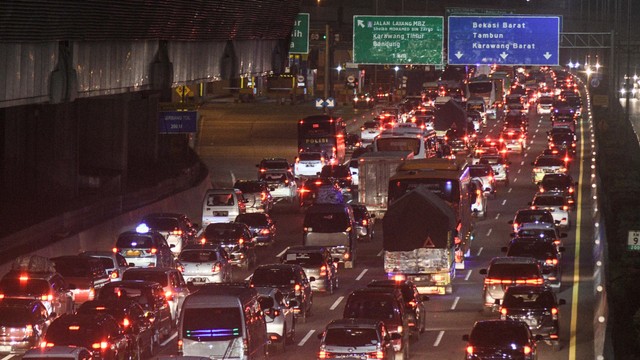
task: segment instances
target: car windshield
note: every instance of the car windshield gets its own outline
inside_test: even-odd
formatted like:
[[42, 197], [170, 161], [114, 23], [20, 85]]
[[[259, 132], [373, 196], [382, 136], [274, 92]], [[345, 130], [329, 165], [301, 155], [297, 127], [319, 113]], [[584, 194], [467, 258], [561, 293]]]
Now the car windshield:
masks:
[[299, 160], [302, 161], [320, 161], [322, 157], [323, 156], [319, 153], [304, 153], [304, 152], [299, 154]]
[[163, 286], [167, 286], [168, 282], [168, 277], [165, 273], [161, 272], [151, 271], [148, 272], [144, 271], [125, 271], [123, 275], [123, 280], [139, 280], [150, 281], [158, 283]]
[[501, 157], [481, 157], [479, 161], [480, 164], [487, 164], [491, 165], [504, 164], [504, 162]]
[[527, 210], [525, 211], [519, 211], [516, 216], [515, 223], [534, 223], [536, 222], [541, 223], [554, 223], [552, 215], [547, 211], [541, 212], [543, 211]]
[[151, 229], [162, 231], [171, 231], [178, 228], [179, 226], [178, 220], [176, 218], [168, 217], [150, 217], [144, 219], [143, 222], [145, 224]]
[[310, 232], [330, 233], [339, 232], [346, 232], [351, 225], [349, 217], [345, 212], [323, 212], [317, 213], [306, 213], [304, 221], [304, 227]]
[[536, 206], [563, 206], [565, 201], [563, 197], [561, 196], [539, 196], [534, 198], [533, 205]]
[[304, 267], [319, 267], [324, 264], [322, 254], [318, 253], [295, 252], [293, 253], [286, 253], [284, 257], [284, 262], [290, 264], [298, 264]]
[[324, 344], [328, 346], [354, 347], [375, 345], [379, 343], [378, 335], [376, 329], [368, 328], [331, 328], [327, 329], [324, 341]]
[[508, 290], [504, 297], [502, 306], [507, 308], [534, 309], [540, 309], [551, 308], [555, 306], [555, 300], [553, 295], [550, 291], [536, 292], [526, 292], [512, 291]]
[[556, 238], [556, 234], [555, 230], [551, 229], [522, 229], [516, 234], [520, 237], [534, 237], [544, 239], [554, 239]]
[[49, 294], [49, 285], [47, 281], [42, 279], [35, 279], [21, 280], [18, 278], [5, 278], [0, 281], [0, 291], [5, 297], [27, 295], [38, 297], [44, 294]]
[[293, 270], [289, 268], [259, 268], [255, 270], [250, 282], [255, 286], [269, 286], [274, 287], [287, 286], [287, 287], [295, 285], [295, 278]]
[[104, 328], [100, 326], [85, 324], [73, 325], [73, 326], [63, 321], [58, 322], [54, 321], [49, 327], [45, 335], [46, 341], [58, 345], [74, 345], [88, 347], [97, 342], [99, 343], [108, 337]]
[[182, 323], [182, 337], [187, 339], [199, 341], [227, 340], [242, 336], [242, 327], [241, 312], [240, 308], [235, 307], [226, 307], [224, 308], [186, 308], [182, 310], [185, 314], [181, 317]]
[[552, 177], [547, 175], [543, 178], [542, 182], [542, 186], [545, 188], [565, 188], [571, 186], [571, 181], [568, 177], [562, 176], [554, 176]]
[[544, 260], [557, 257], [553, 254], [557, 251], [552, 244], [553, 243], [538, 241], [534, 242], [526, 241], [514, 241], [509, 247], [507, 254], [507, 256], [513, 256], [530, 257], [534, 258], [538, 260]]
[[268, 223], [267, 218], [265, 214], [257, 213], [251, 213], [249, 214], [241, 214], [236, 217], [236, 222], [240, 222], [248, 225], [249, 226], [264, 226], [268, 225]]
[[541, 97], [539, 100], [539, 102], [540, 104], [551, 105], [553, 104], [553, 98], [549, 97]]
[[289, 165], [288, 164], [285, 160], [263, 160], [261, 163], [261, 168], [270, 169], [288, 169]]
[[104, 257], [97, 257], [101, 262], [104, 268], [107, 269], [112, 269], [116, 267], [116, 266], [113, 259], [112, 258]]
[[199, 262], [197, 263], [206, 262], [212, 262], [218, 260], [217, 252], [213, 250], [184, 250], [179, 254], [178, 259], [179, 261], [188, 262]]
[[489, 176], [491, 171], [490, 172], [490, 168], [480, 167], [471, 167], [469, 168], [470, 172], [470, 176], [473, 177], [480, 177]]
[[522, 264], [518, 263], [495, 263], [490, 266], [487, 277], [491, 278], [504, 279], [509, 279], [513, 278], [515, 279], [538, 278], [540, 273], [537, 264], [531, 263]]
[[561, 159], [553, 157], [544, 157], [542, 158], [538, 158], [535, 162], [535, 166], [558, 167], [563, 167], [565, 162]]
[[569, 143], [573, 142], [574, 139], [572, 134], [565, 133], [563, 134], [554, 134], [551, 136], [551, 140], [555, 143]]
[[511, 349], [514, 344], [518, 347], [525, 345], [528, 341], [528, 333], [525, 326], [517, 325], [511, 322], [501, 321], [492, 321], [488, 322], [477, 322], [470, 335], [470, 343], [479, 347], [505, 347]]
[[377, 129], [379, 126], [377, 122], [373, 121], [368, 121], [364, 123], [363, 126], [364, 129]]
[[244, 193], [255, 193], [262, 192], [263, 188], [264, 185], [259, 182], [250, 182], [246, 181], [248, 182], [236, 182], [234, 186], [234, 188], [236, 188], [240, 190]]
[[362, 206], [352, 206], [353, 211], [354, 215], [354, 218], [359, 220], [361, 219], [365, 219], [366, 217], [367, 211], [366, 207]]
[[128, 234], [122, 235], [118, 238], [116, 245], [117, 248], [153, 248], [153, 243], [152, 239], [148, 236], [144, 236], [136, 234]]
[[242, 237], [243, 233], [240, 228], [225, 226], [229, 224], [212, 224], [206, 227], [204, 234], [204, 238], [208, 241], [217, 242], [236, 241]]
[[348, 301], [344, 311], [344, 318], [360, 318], [384, 320], [396, 319], [399, 313], [395, 311], [391, 296], [381, 296], [377, 294], [367, 294], [362, 296], [352, 296]]

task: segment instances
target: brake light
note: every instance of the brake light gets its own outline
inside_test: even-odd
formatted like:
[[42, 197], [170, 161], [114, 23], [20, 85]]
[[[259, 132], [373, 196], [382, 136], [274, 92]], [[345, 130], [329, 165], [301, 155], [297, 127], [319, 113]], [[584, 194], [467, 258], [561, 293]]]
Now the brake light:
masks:
[[311, 191], [305, 188], [302, 188], [300, 189], [299, 190], [300, 193], [306, 193]]
[[110, 274], [110, 278], [112, 279], [116, 279], [119, 277], [119, 273], [118, 270], [113, 270]]
[[329, 354], [329, 353], [323, 350], [321, 350], [318, 354], [318, 358], [320, 359], [324, 359], [328, 358]]
[[128, 327], [131, 325], [129, 320], [128, 318], [124, 318], [122, 325], [123, 323], [123, 327], [127, 328]]
[[506, 308], [505, 309], [504, 307], [500, 309], [500, 312], [502, 316], [506, 316], [508, 312]]
[[173, 294], [171, 290], [168, 290], [165, 292], [165, 296], [167, 300], [173, 300]]
[[402, 334], [403, 330], [403, 326], [401, 325], [400, 324], [397, 328], [397, 332], [400, 334]]
[[541, 278], [535, 278], [533, 279], [528, 279], [526, 280], [526, 284], [533, 285], [542, 285], [543, 283], [543, 279]]
[[42, 347], [40, 348], [51, 347], [52, 347], [56, 344], [49, 342], [41, 342], [40, 346]]
[[362, 225], [364, 226], [368, 225], [368, 221], [367, 219], [363, 219], [362, 221]]
[[563, 210], [568, 211], [569, 209], [569, 207], [565, 205], [565, 206], [562, 207]]
[[553, 259], [549, 258], [551, 259], [546, 259], [545, 264], [548, 265], [557, 265], [558, 263], [558, 259]]
[[569, 193], [573, 193], [574, 192], [574, 188], [572, 187], [570, 187], [568, 191]]
[[98, 349], [103, 350], [107, 349], [108, 345], [109, 345], [108, 342], [103, 342], [105, 341], [98, 343], [93, 343], [91, 347], [93, 348], [91, 349]]
[[266, 171], [266, 169], [265, 168], [261, 168], [258, 170], [262, 173], [265, 173]]
[[524, 355], [527, 355], [531, 354], [532, 350], [532, 348], [530, 346], [526, 345], [523, 347], [523, 351]]
[[324, 264], [322, 267], [321, 265], [320, 272], [320, 276], [326, 276], [327, 273], [326, 272], [327, 268]]
[[182, 233], [182, 230], [175, 230], [170, 233], [173, 235], [178, 235], [178, 236], [182, 235], [183, 231]]
[[183, 348], [183, 340], [181, 339], [179, 339], [177, 343], [178, 347], [178, 352], [182, 352]]
[[493, 176], [489, 176], [488, 179], [490, 182], [494, 180], [494, 177]]
[[0, 299], [4, 299], [5, 295], [4, 294], [0, 294]]
[[184, 273], [185, 269], [183, 265], [178, 265], [177, 268], [181, 273]]
[[149, 250], [145, 250], [146, 252], [151, 254], [155, 254], [157, 253], [157, 249], [156, 248], [152, 248]]
[[556, 317], [557, 317], [558, 313], [558, 309], [556, 308], [552, 308], [551, 310], [551, 314]]
[[371, 352], [367, 353], [367, 359], [384, 359], [384, 355], [383, 351], [377, 350], [379, 351]]
[[212, 266], [212, 272], [215, 273], [220, 272], [221, 270], [221, 265], [218, 263], [217, 263]]
[[270, 230], [268, 229], [262, 229], [260, 232], [261, 235], [268, 235], [270, 232]]
[[350, 258], [350, 254], [348, 253], [344, 253], [343, 258], [345, 259], [343, 260], [348, 260]]
[[467, 354], [472, 355], [474, 354], [474, 347], [472, 346], [467, 346], [466, 349]]
[[88, 299], [90, 301], [95, 299], [95, 290], [96, 289], [92, 288], [89, 290]]
[[294, 290], [298, 295], [300, 292], [301, 288], [300, 284], [296, 284], [295, 283]]
[[53, 299], [53, 295], [51, 294], [43, 294], [41, 297], [41, 301], [52, 301]]
[[203, 237], [200, 241], [200, 243], [204, 245], [205, 243], [206, 245], [206, 238]]
[[261, 195], [261, 200], [263, 201], [267, 199], [267, 194], [266, 192], [262, 192]]
[[113, 254], [114, 253], [118, 253], [119, 251], [119, 249], [115, 247], [113, 248], [112, 249]]
[[244, 242], [244, 239], [242, 238], [241, 237], [238, 241], [238, 242], [241, 246]]

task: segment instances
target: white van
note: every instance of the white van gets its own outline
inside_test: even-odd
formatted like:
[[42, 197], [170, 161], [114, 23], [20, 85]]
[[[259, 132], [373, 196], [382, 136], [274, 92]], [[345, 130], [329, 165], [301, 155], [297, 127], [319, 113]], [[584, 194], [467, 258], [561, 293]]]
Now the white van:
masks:
[[422, 159], [427, 158], [427, 151], [423, 135], [423, 130], [419, 128], [406, 128], [402, 129], [394, 129], [391, 131], [386, 131], [374, 139], [373, 148], [373, 152], [386, 151], [411, 151], [414, 159]]
[[178, 354], [185, 356], [193, 356], [208, 357], [212, 359], [240, 359], [244, 360], [260, 358], [266, 358], [268, 342], [266, 325], [262, 311], [267, 309], [261, 309], [257, 289], [249, 287], [246, 283], [223, 283], [221, 284], [206, 284], [198, 291], [186, 297], [181, 311], [178, 333]]
[[237, 189], [208, 189], [204, 197], [202, 212], [202, 228], [205, 229], [210, 223], [232, 222], [240, 214], [246, 213], [246, 201], [241, 191]]

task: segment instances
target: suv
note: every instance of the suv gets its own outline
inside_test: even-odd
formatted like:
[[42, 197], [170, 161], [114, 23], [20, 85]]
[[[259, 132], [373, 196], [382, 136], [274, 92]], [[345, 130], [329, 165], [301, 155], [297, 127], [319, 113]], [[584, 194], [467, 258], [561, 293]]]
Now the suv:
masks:
[[567, 173], [567, 163], [562, 159], [555, 156], [549, 155], [540, 155], [530, 164], [534, 167], [532, 171], [532, 181], [534, 184], [538, 184], [542, 181], [543, 177], [547, 174], [558, 173]]
[[546, 223], [523, 223], [517, 232], [510, 234], [514, 237], [533, 237], [543, 241], [552, 242], [558, 249], [558, 257], [560, 260], [561, 256], [560, 248], [562, 245], [562, 239], [567, 237], [567, 233], [560, 233], [555, 225]]
[[99, 259], [102, 263], [105, 269], [106, 273], [112, 281], [120, 281], [124, 272], [128, 267], [127, 260], [119, 253], [115, 253], [112, 251], [83, 251], [78, 255], [87, 256]]
[[43, 304], [40, 301], [31, 299], [5, 299], [0, 302], [0, 353], [9, 353], [24, 352], [32, 347], [39, 346], [40, 339], [46, 331], [50, 323], [55, 316], [50, 316]]
[[316, 177], [320, 172], [323, 166], [328, 163], [328, 156], [323, 152], [305, 151], [298, 154], [295, 161], [295, 173], [296, 177], [300, 178], [311, 177]]
[[500, 155], [496, 154], [492, 155], [487, 154], [480, 157], [478, 163], [481, 164], [487, 164], [491, 166], [493, 170], [494, 174], [494, 182], [498, 183], [499, 182], [504, 183], [505, 187], [509, 185], [509, 179], [508, 170], [510, 162]]
[[295, 203], [297, 196], [297, 184], [292, 172], [285, 170], [270, 170], [260, 174], [259, 180], [264, 180], [268, 184], [273, 200], [284, 199], [291, 204]]
[[534, 209], [544, 209], [550, 211], [554, 220], [559, 228], [569, 230], [571, 226], [571, 222], [569, 216], [569, 205], [563, 192], [544, 192], [544, 193], [535, 193], [533, 200], [530, 204]]
[[351, 173], [347, 165], [340, 165], [337, 164], [333, 165], [325, 165], [322, 169], [320, 175], [321, 178], [332, 178], [337, 180], [339, 187], [346, 191], [350, 191], [350, 188], [352, 184], [352, 178]]
[[389, 333], [383, 321], [371, 319], [338, 319], [331, 322], [326, 326], [324, 331], [317, 336], [321, 341], [318, 359], [339, 358], [354, 358], [361, 359], [372, 358], [388, 360], [395, 360], [395, 353], [393, 342], [400, 340], [402, 336], [397, 333]]
[[299, 195], [300, 207], [305, 207], [314, 204], [319, 193], [319, 189], [324, 186], [328, 186], [332, 188], [334, 193], [342, 192], [337, 183], [334, 179], [318, 178], [309, 178], [311, 179], [306, 179], [302, 185], [299, 189]]
[[175, 267], [174, 256], [170, 247], [163, 236], [159, 233], [154, 231], [150, 231], [143, 223], [137, 227], [136, 231], [128, 231], [120, 234], [113, 249], [113, 253], [119, 253], [126, 259], [130, 266], [147, 267]]
[[256, 245], [260, 245], [264, 246], [274, 244], [276, 233], [276, 224], [269, 214], [263, 213], [250, 213], [248, 214], [241, 214], [236, 217], [235, 222], [243, 223], [247, 225], [255, 239]]
[[264, 312], [264, 317], [266, 324], [267, 335], [271, 344], [279, 344], [282, 351], [286, 350], [286, 345], [291, 344], [295, 341], [295, 329], [296, 325], [295, 320], [294, 308], [297, 304], [296, 300], [287, 301], [281, 290], [276, 288], [262, 287], [258, 289], [260, 307]]
[[255, 264], [256, 260], [256, 256], [254, 246], [254, 239], [249, 228], [246, 224], [237, 222], [230, 222], [228, 223], [222, 223], [210, 224], [204, 231], [201, 243], [218, 245], [224, 248], [230, 256], [230, 262], [234, 265], [246, 269]]
[[232, 266], [228, 255], [224, 248], [216, 245], [200, 244], [194, 244], [186, 246], [178, 257], [179, 269], [183, 274], [185, 281], [194, 285], [200, 285], [210, 283], [232, 282]]
[[203, 201], [202, 214], [202, 227], [205, 228], [212, 223], [216, 223], [233, 221], [237, 215], [246, 213], [246, 205], [247, 201], [244, 196], [241, 190], [237, 189], [209, 189], [205, 194]]
[[507, 256], [524, 257], [531, 257], [537, 260], [542, 270], [544, 270], [543, 275], [545, 282], [555, 289], [560, 288], [562, 276], [560, 262], [560, 253], [565, 251], [564, 247], [558, 247], [553, 242], [538, 238], [532, 237], [516, 237], [510, 242], [508, 247], [503, 247], [502, 250]]
[[400, 290], [395, 288], [361, 288], [353, 291], [348, 297], [343, 314], [343, 318], [356, 319], [371, 319], [383, 321], [390, 334], [396, 334], [397, 339], [392, 341], [394, 350], [402, 353], [402, 359], [409, 359], [409, 320], [404, 305], [404, 300]]
[[500, 137], [500, 142], [504, 142], [507, 152], [516, 152], [520, 154], [523, 154], [526, 148], [526, 134], [522, 131], [515, 129], [506, 129], [501, 132]]
[[197, 227], [185, 214], [175, 213], [154, 213], [145, 216], [141, 222], [145, 224], [149, 229], [157, 232], [164, 236], [167, 242], [171, 247], [172, 252], [177, 255], [185, 245], [193, 242], [198, 231]]
[[483, 320], [475, 323], [470, 335], [463, 335], [462, 340], [467, 342], [465, 359], [470, 360], [495, 358], [495, 354], [500, 354], [499, 359], [507, 360], [511, 359], [526, 360], [533, 360], [537, 359], [537, 349], [536, 342], [542, 339], [540, 335], [534, 336], [525, 322], [517, 320]]
[[425, 302], [429, 300], [429, 296], [419, 294], [416, 285], [411, 281], [402, 277], [395, 279], [373, 280], [366, 286], [372, 288], [395, 288], [400, 289], [409, 318], [408, 322], [409, 330], [411, 330], [413, 335], [418, 335], [424, 333], [426, 329], [426, 307]]
[[79, 255], [70, 255], [57, 257], [50, 259], [54, 262], [56, 270], [62, 275], [72, 288], [72, 292], [75, 305], [79, 305], [86, 301], [93, 300], [97, 291], [103, 286], [111, 281], [109, 276], [108, 276], [101, 260], [87, 256]]
[[495, 257], [491, 261], [488, 269], [481, 269], [480, 274], [485, 275], [483, 290], [484, 310], [488, 311], [492, 310], [501, 303], [504, 293], [509, 286], [518, 285], [537, 285], [542, 286], [544, 282], [543, 274], [537, 260], [529, 257]]
[[313, 301], [313, 295], [310, 283], [315, 281], [315, 277], [307, 278], [303, 268], [299, 265], [295, 264], [268, 264], [257, 267], [250, 279], [250, 286], [256, 288], [266, 287], [269, 288], [279, 288], [288, 300], [295, 300], [297, 304], [294, 309], [297, 317], [301, 317], [305, 321], [310, 314]]
[[528, 208], [526, 209], [521, 209], [517, 211], [513, 219], [508, 222], [513, 228], [513, 232], [518, 232], [524, 223], [550, 224], [554, 226], [558, 225], [554, 220], [553, 216], [549, 210], [543, 209], [532, 209]]
[[258, 180], [237, 180], [233, 187], [241, 191], [244, 198], [246, 200], [245, 209], [246, 213], [269, 213], [273, 207], [273, 197], [270, 192], [268, 184], [264, 181]]
[[505, 294], [503, 303], [500, 308], [501, 320], [520, 320], [526, 323], [533, 334], [542, 336], [544, 340], [552, 345], [554, 350], [560, 350], [559, 329], [559, 311], [558, 307], [566, 303], [564, 299], [557, 300], [556, 296], [553, 290], [548, 287], [526, 286], [518, 286], [508, 288]]
[[315, 281], [311, 282], [311, 289], [314, 291], [323, 291], [332, 294], [338, 286], [337, 268], [333, 261], [331, 254], [328, 249], [318, 246], [294, 246], [286, 249], [280, 260], [286, 264], [296, 264], [301, 266], [308, 278], [314, 277]]

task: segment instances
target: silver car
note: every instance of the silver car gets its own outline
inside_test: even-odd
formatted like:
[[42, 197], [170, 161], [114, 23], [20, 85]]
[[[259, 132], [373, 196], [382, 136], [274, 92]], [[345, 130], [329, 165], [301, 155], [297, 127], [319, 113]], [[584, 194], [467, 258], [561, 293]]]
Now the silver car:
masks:
[[229, 256], [225, 250], [221, 246], [206, 244], [202, 245], [194, 244], [192, 245], [187, 245], [178, 256], [178, 268], [181, 271], [186, 282], [195, 285], [203, 285], [209, 283], [232, 282], [232, 265], [229, 260]]
[[364, 359], [373, 358], [377, 359], [394, 360], [396, 355], [392, 341], [400, 339], [402, 335], [388, 332], [385, 325], [381, 320], [368, 319], [341, 319], [335, 320], [328, 324], [323, 332], [317, 335], [321, 342], [318, 357], [323, 358], [336, 357], [334, 358]]
[[99, 259], [102, 263], [104, 267], [107, 274], [112, 282], [122, 280], [122, 276], [124, 272], [128, 267], [127, 260], [119, 253], [115, 253], [112, 251], [84, 251], [79, 254]]
[[264, 312], [269, 343], [278, 347], [284, 352], [286, 345], [292, 344], [295, 340], [295, 330], [294, 307], [297, 306], [297, 300], [293, 299], [287, 302], [285, 295], [279, 289], [271, 287], [256, 287], [260, 297], [259, 301]]

